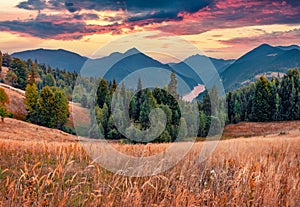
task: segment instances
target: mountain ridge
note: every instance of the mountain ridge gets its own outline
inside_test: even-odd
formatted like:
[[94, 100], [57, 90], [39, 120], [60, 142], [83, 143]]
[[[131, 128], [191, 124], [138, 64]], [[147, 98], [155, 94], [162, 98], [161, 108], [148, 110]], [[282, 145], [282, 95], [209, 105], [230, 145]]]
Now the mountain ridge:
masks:
[[[202, 78], [207, 79], [207, 73], [211, 73], [214, 67], [221, 77], [226, 90], [231, 90], [241, 86], [241, 83], [253, 77], [258, 74], [271, 71], [274, 72], [286, 72], [288, 68], [298, 67], [300, 64], [300, 48], [298, 45], [282, 46], [274, 46], [264, 43], [249, 51], [236, 60], [232, 59], [227, 60], [219, 58], [208, 57], [204, 55], [198, 54], [191, 55], [181, 62], [164, 64], [153, 58], [145, 54], [136, 48], [131, 48], [123, 53], [118, 52], [114, 52], [106, 56], [98, 58], [89, 58], [67, 50], [59, 49], [54, 50], [41, 48], [13, 53], [12, 56], [25, 60], [30, 59], [34, 60], [37, 59], [40, 63], [44, 63], [54, 68], [65, 69], [69, 71], [75, 71], [79, 73], [83, 66], [87, 74], [94, 74], [100, 66], [102, 71], [107, 71], [106, 77], [110, 79], [114, 78], [119, 80], [123, 75], [123, 77], [139, 69], [146, 67], [158, 67], [169, 71], [174, 70], [180, 77], [189, 82], [191, 88], [203, 83]], [[201, 71], [200, 77], [194, 70], [195, 67]], [[145, 65], [142, 60], [149, 62]], [[108, 70], [113, 69], [112, 72]]]
[[283, 72], [285, 73], [288, 69], [300, 66], [300, 50], [292, 48], [293, 49], [286, 49], [290, 47], [284, 45], [285, 49], [280, 49], [277, 45], [277, 47], [272, 46], [264, 43], [253, 49], [248, 52], [236, 60], [235, 62], [225, 69], [221, 76], [223, 81], [224, 87], [227, 91], [232, 90], [241, 86], [243, 81], [250, 79], [256, 75], [265, 72]]

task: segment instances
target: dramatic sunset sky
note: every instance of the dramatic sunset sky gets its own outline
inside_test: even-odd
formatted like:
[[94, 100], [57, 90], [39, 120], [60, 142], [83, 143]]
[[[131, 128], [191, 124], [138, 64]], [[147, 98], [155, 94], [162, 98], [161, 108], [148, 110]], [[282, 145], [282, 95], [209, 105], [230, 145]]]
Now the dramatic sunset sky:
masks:
[[[227, 59], [238, 57], [262, 43], [268, 43], [274, 45], [283, 45], [300, 44], [300, 0], [294, 0], [175, 0], [95, 0], [2, 0], [0, 10], [0, 50], [11, 53], [17, 51], [40, 48], [56, 49], [60, 48], [73, 51], [86, 56], [91, 56], [100, 47], [127, 34], [156, 31], [170, 33], [181, 37], [198, 46], [208, 56]], [[116, 47], [106, 52], [118, 51], [123, 52], [128, 48]], [[188, 49], [180, 48], [183, 56], [191, 55]], [[163, 35], [148, 36], [144, 38], [163, 38]]]

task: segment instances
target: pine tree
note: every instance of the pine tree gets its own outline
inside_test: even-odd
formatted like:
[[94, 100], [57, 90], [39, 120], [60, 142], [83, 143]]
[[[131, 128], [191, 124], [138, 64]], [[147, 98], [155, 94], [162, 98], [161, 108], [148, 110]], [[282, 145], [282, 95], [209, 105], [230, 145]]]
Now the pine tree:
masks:
[[38, 112], [38, 98], [39, 96], [37, 87], [35, 83], [31, 84], [33, 85], [28, 84], [26, 87], [25, 94], [25, 101], [27, 112], [28, 110], [27, 120], [31, 122], [32, 123], [38, 123], [38, 116], [37, 118]]
[[4, 90], [5, 89], [0, 88], [0, 104], [2, 104], [9, 103], [9, 99], [8, 96]]
[[180, 119], [180, 128], [178, 136], [179, 137], [181, 141], [185, 139], [186, 137], [187, 139], [188, 134], [188, 130], [186, 121], [182, 116]]
[[1, 50], [0, 51], [0, 73], [2, 70], [3, 57], [1, 56], [3, 56]]
[[16, 87], [17, 87], [17, 83], [18, 79], [17, 75], [11, 70], [9, 70], [7, 74], [6, 79], [11, 86]]
[[139, 121], [141, 125], [142, 129], [145, 129], [149, 127], [150, 125], [149, 115], [152, 109], [154, 109], [156, 106], [156, 101], [151, 92], [149, 89], [145, 89], [142, 96], [142, 100], [143, 100], [140, 111], [139, 120]]
[[170, 82], [168, 86], [168, 90], [169, 94], [170, 94], [176, 99], [178, 99], [179, 95], [177, 93], [177, 81], [176, 74], [173, 70], [170, 77], [171, 78]]
[[16, 74], [17, 78], [17, 87], [21, 89], [25, 90], [25, 89], [27, 85], [28, 79], [28, 71], [27, 66], [25, 62], [17, 58], [15, 58], [11, 61], [10, 66], [15, 74]]
[[56, 127], [55, 126], [55, 102], [55, 95], [54, 93], [49, 86], [45, 86], [41, 91], [38, 101], [38, 117], [39, 123], [40, 125], [52, 128]]
[[9, 67], [12, 60], [12, 58], [8, 53], [4, 53], [2, 56], [2, 65], [6, 67]]
[[69, 113], [69, 109], [67, 97], [64, 92], [64, 91], [58, 88], [54, 87], [51, 89], [53, 90], [55, 95], [54, 100], [54, 127], [58, 129], [63, 129], [64, 124], [68, 121]]
[[46, 86], [51, 86], [49, 87], [56, 86], [56, 82], [54, 77], [52, 73], [48, 73], [48, 74], [42, 76], [43, 85]]
[[50, 128], [55, 128], [62, 129], [64, 125], [67, 121], [69, 116], [69, 110], [67, 97], [64, 92], [64, 91], [58, 88], [54, 87], [50, 88], [51, 87], [47, 86], [42, 89], [39, 97], [37, 102], [38, 102], [37, 110], [38, 112], [38, 116], [37, 114], [39, 124]]
[[132, 99], [130, 103], [130, 108], [129, 110], [131, 111], [130, 115], [133, 120], [133, 122], [135, 122], [139, 120], [139, 117], [141, 109], [142, 101], [143, 103], [142, 96], [143, 95], [142, 82], [140, 78], [138, 80], [137, 88], [135, 92], [135, 94]]
[[273, 120], [272, 119], [272, 105], [270, 102], [272, 96], [271, 91], [271, 87], [269, 81], [263, 76], [261, 76], [259, 80], [258, 80], [256, 84], [256, 88], [254, 92], [253, 101], [252, 112], [254, 121], [263, 121], [261, 122]]
[[205, 115], [204, 111], [201, 110], [199, 114], [199, 120], [200, 118], [199, 123], [199, 131], [198, 136], [203, 137], [207, 136], [206, 135], [206, 113]]
[[228, 116], [227, 115], [228, 121], [229, 123], [233, 123], [234, 115], [234, 102], [232, 92], [229, 92], [227, 95], [227, 102]]
[[5, 105], [5, 104], [9, 103], [9, 99], [7, 95], [4, 90], [5, 89], [0, 88], [0, 113], [1, 121], [4, 122], [4, 118], [9, 116], [9, 114]]
[[96, 102], [97, 100], [97, 105], [101, 108], [102, 108], [107, 99], [107, 96], [109, 92], [108, 89], [108, 84], [106, 80], [102, 79], [101, 78], [97, 92], [97, 97]]
[[280, 88], [278, 91], [278, 93], [280, 97], [281, 102], [280, 113], [282, 120], [292, 120], [297, 119], [298, 115], [297, 107], [299, 100], [298, 96], [300, 84], [299, 83], [299, 74], [298, 69], [293, 69], [288, 71], [286, 75], [282, 78], [282, 80], [280, 84]]
[[36, 62], [31, 64], [30, 65], [29, 76], [28, 81], [30, 85], [31, 83], [31, 85], [35, 83], [38, 76], [37, 73], [38, 68], [38, 64]]
[[109, 131], [108, 124], [108, 123], [110, 116], [108, 107], [106, 103], [105, 102], [102, 109], [100, 109], [99, 117], [97, 117], [98, 121], [98, 125], [100, 125], [103, 130], [102, 133], [106, 139]]
[[240, 101], [239, 101], [236, 99], [235, 98], [234, 105], [234, 114], [233, 123], [235, 123], [235, 124], [240, 122], [241, 120], [241, 108]]
[[87, 97], [85, 94], [83, 94], [80, 102], [82, 107], [86, 108], [88, 106], [88, 102]]

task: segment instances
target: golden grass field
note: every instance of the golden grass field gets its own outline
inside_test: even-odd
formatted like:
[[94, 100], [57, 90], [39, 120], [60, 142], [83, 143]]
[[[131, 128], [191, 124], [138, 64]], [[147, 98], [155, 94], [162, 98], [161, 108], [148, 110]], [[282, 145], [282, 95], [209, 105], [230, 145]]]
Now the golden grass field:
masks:
[[[249, 138], [240, 138], [221, 141], [212, 155], [203, 162], [199, 162], [199, 154], [204, 143], [200, 142], [196, 143], [186, 157], [170, 170], [155, 176], [138, 178], [126, 177], [112, 173], [92, 161], [78, 142], [77, 137], [69, 135], [57, 130], [37, 126], [12, 119], [5, 119], [5, 123], [0, 123], [0, 206], [112, 206], [241, 206], [299, 206], [300, 200], [300, 132], [298, 128], [280, 133]], [[146, 156], [163, 150], [170, 144], [130, 145], [112, 143], [116, 149], [125, 153], [137, 155], [142, 153]]]

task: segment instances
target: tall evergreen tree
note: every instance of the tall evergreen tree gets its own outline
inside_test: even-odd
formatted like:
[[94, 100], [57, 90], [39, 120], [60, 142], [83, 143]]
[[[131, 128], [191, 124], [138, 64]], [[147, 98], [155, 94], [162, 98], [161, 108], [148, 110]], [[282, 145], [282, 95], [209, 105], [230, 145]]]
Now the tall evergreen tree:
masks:
[[55, 87], [49, 88], [51, 87], [47, 86], [42, 89], [42, 90], [38, 99], [38, 118], [39, 124], [46, 127], [62, 129], [65, 123], [67, 122], [69, 115], [68, 101], [66, 96], [63, 90], [60, 89]]
[[2, 70], [3, 57], [1, 56], [3, 56], [1, 50], [0, 51], [0, 73]]
[[99, 86], [97, 90], [97, 105], [101, 108], [103, 108], [103, 106], [106, 100], [107, 100], [107, 96], [109, 92], [108, 88], [108, 84], [106, 80], [105, 79], [101, 79], [99, 85]]
[[11, 61], [10, 66], [15, 74], [16, 74], [17, 78], [17, 87], [21, 89], [25, 90], [27, 84], [28, 78], [28, 71], [27, 66], [25, 62], [17, 58], [15, 58]]
[[38, 78], [37, 69], [38, 71], [38, 65], [35, 61], [35, 63], [30, 64], [30, 67], [28, 81], [30, 85], [31, 83], [31, 85], [35, 83], [37, 78]]
[[141, 125], [142, 129], [145, 129], [149, 127], [150, 125], [149, 115], [152, 109], [154, 109], [156, 106], [156, 101], [151, 92], [149, 89], [145, 89], [142, 95], [143, 102], [142, 103], [140, 111], [139, 120], [139, 121]]
[[40, 124], [47, 127], [54, 128], [55, 126], [55, 102], [55, 95], [54, 93], [49, 86], [45, 86], [41, 91], [38, 101], [38, 114], [39, 124]]
[[270, 107], [273, 107], [271, 103], [272, 94], [271, 93], [271, 87], [269, 82], [266, 77], [262, 76], [261, 76], [259, 80], [257, 81], [256, 86], [254, 93], [253, 100], [252, 112], [254, 121], [268, 121], [272, 120], [272, 113], [273, 109]]
[[31, 84], [33, 85], [29, 84], [26, 86], [25, 95], [25, 101], [27, 112], [28, 110], [27, 120], [31, 122], [32, 123], [38, 123], [38, 98], [39, 96], [37, 87], [35, 83]]
[[4, 122], [4, 118], [9, 116], [9, 114], [5, 105], [7, 103], [9, 103], [9, 98], [5, 91], [3, 90], [5, 89], [0, 88], [0, 113], [1, 121]]
[[176, 99], [178, 99], [179, 95], [178, 97], [177, 90], [177, 81], [176, 74], [173, 70], [170, 77], [171, 78], [170, 82], [168, 86], [168, 92]]

